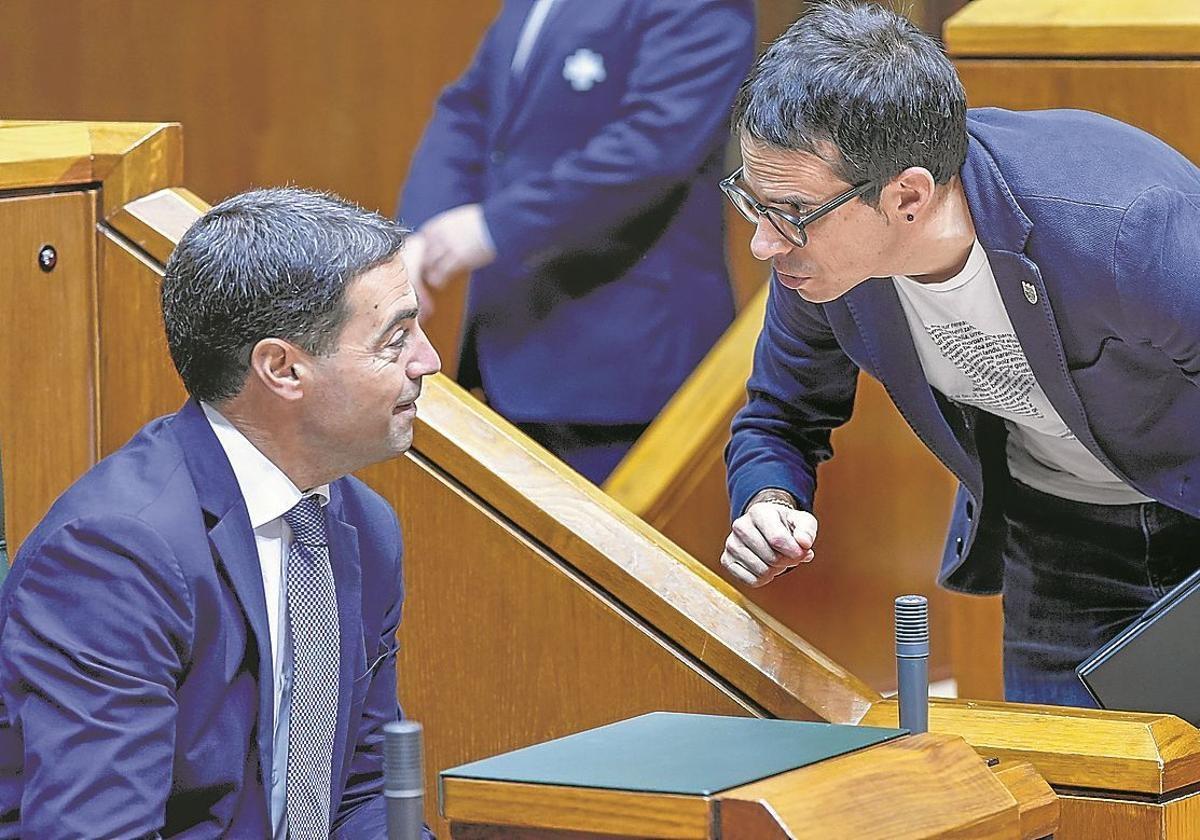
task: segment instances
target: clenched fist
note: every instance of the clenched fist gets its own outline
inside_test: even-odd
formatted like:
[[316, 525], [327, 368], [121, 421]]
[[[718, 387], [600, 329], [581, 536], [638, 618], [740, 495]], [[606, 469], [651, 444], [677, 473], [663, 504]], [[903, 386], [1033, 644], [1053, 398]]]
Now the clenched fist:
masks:
[[814, 556], [813, 545], [816, 539], [818, 522], [810, 513], [798, 510], [778, 497], [751, 503], [745, 514], [734, 521], [721, 558], [721, 565], [732, 578], [753, 587], [763, 586], [787, 570], [801, 563], [811, 562]]

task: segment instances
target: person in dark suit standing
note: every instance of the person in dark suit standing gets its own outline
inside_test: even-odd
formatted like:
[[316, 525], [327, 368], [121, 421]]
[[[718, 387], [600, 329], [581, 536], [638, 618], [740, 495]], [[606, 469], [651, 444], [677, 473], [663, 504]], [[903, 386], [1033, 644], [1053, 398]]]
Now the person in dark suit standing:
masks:
[[459, 382], [482, 389], [491, 405], [593, 481], [602, 481], [732, 320], [733, 300], [725, 260], [719, 179], [730, 102], [754, 54], [754, 12], [751, 0], [507, 0], [463, 77], [444, 91], [412, 162], [399, 207], [399, 219], [417, 228], [411, 256], [419, 283], [438, 288], [457, 272], [471, 271]]
[[170, 353], [191, 397], [178, 413], [155, 420], [68, 488], [21, 547], [0, 595], [0, 835], [30, 837], [385, 837], [382, 785], [382, 726], [397, 718], [395, 654], [403, 594], [400, 527], [388, 503], [348, 473], [407, 450], [422, 378], [439, 370], [439, 360], [417, 321], [418, 301], [399, 255], [406, 233], [394, 222], [327, 195], [290, 188], [241, 193], [212, 208], [184, 235], [167, 264], [161, 304]]
[[744, 165], [722, 184], [738, 209], [756, 225], [750, 250], [774, 267], [771, 295], [748, 386], [749, 402], [736, 418], [726, 461], [734, 521], [721, 562], [730, 575], [750, 585], [763, 585], [788, 567], [812, 560], [818, 524], [811, 514], [818, 464], [831, 456], [830, 431], [850, 417], [859, 369], [879, 379], [912, 429], [960, 482], [938, 582], [971, 593], [1003, 593], [1005, 693], [1009, 700], [1094, 706], [1073, 669], [1200, 564], [1195, 548], [1200, 532], [1200, 282], [1200, 169], [1156, 137], [1098, 114], [1066, 110], [1023, 112], [967, 108], [962, 84], [938, 45], [901, 16], [875, 4], [817, 3], [763, 54], [733, 107]]

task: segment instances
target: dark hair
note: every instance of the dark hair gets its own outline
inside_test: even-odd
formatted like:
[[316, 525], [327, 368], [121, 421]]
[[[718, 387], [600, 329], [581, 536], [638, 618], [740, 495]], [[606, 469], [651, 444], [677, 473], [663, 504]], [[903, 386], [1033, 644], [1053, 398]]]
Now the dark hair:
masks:
[[899, 14], [877, 5], [838, 1], [814, 4], [763, 53], [742, 85], [733, 106], [733, 131], [772, 146], [815, 154], [827, 160], [821, 145], [829, 142], [840, 152], [840, 159], [827, 161], [839, 177], [852, 185], [870, 181], [876, 186], [862, 197], [874, 206], [882, 186], [911, 165], [925, 167], [941, 185], [957, 175], [967, 155], [966, 98], [959, 76], [937, 42]]
[[236, 195], [211, 208], [184, 234], [167, 263], [161, 290], [162, 314], [171, 358], [189, 394], [202, 401], [218, 402], [237, 395], [245, 382], [252, 346], [268, 336], [289, 340], [312, 354], [332, 353], [346, 315], [344, 301], [347, 285], [359, 275], [393, 258], [403, 245], [407, 231], [393, 221], [330, 194], [288, 187], [255, 190]]

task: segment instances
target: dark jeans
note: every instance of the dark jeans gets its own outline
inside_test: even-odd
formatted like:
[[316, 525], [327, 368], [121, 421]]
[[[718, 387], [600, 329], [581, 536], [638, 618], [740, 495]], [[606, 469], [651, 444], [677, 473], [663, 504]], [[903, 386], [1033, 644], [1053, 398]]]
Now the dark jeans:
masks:
[[519, 428], [544, 447], [555, 454], [582, 475], [598, 485], [602, 483], [617, 465], [645, 429], [648, 424], [617, 424], [611, 425], [518, 423]]
[[1200, 521], [1155, 502], [1125, 505], [1093, 505], [1062, 499], [1016, 483], [1006, 514], [1007, 530], [1003, 592], [1005, 697], [1011, 701], [1092, 707], [1096, 705], [1076, 675], [1073, 669], [1200, 565]]

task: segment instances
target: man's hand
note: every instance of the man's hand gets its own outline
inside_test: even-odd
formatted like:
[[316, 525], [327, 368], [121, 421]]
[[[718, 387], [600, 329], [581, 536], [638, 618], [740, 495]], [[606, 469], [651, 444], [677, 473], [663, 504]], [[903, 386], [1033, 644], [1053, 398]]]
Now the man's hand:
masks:
[[421, 263], [422, 279], [427, 286], [436, 289], [442, 288], [450, 278], [459, 273], [472, 271], [487, 266], [495, 260], [496, 255], [480, 204], [468, 204], [450, 209], [432, 218], [423, 225], [418, 232], [423, 241], [424, 253]]
[[801, 563], [811, 562], [814, 557], [813, 547], [817, 532], [817, 521], [810, 513], [798, 510], [780, 499], [769, 499], [762, 501], [752, 502], [745, 514], [734, 521], [721, 558], [721, 565], [729, 575], [738, 581], [753, 587], [763, 586], [787, 570]]
[[425, 281], [422, 267], [425, 251], [425, 244], [424, 237], [419, 233], [413, 233], [407, 237], [400, 254], [405, 266], [407, 276], [417, 298], [419, 306], [419, 319], [423, 322], [432, 314], [435, 308], [433, 298]]

